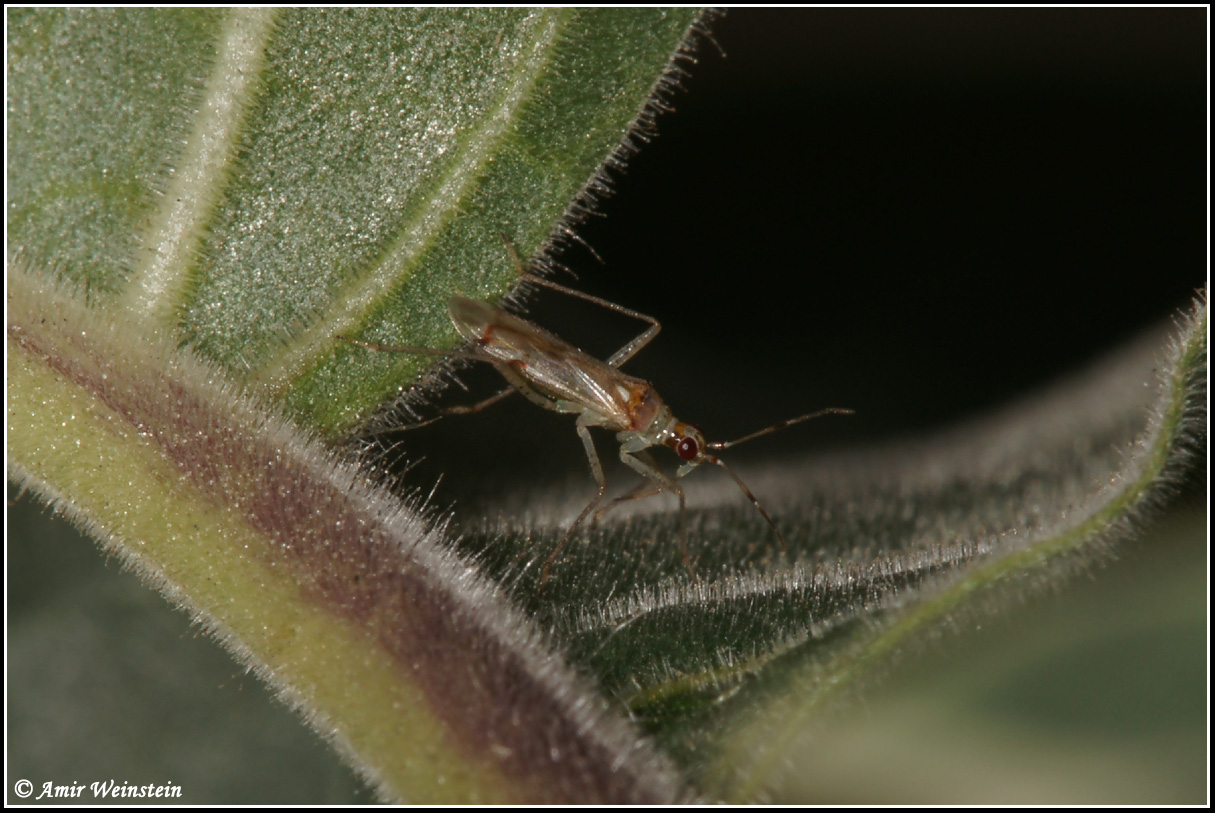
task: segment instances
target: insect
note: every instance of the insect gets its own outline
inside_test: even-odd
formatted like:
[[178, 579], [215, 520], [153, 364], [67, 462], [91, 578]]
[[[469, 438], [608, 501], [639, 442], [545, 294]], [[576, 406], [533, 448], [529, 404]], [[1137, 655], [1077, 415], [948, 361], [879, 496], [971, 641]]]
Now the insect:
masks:
[[[546, 583], [551, 566], [576, 529], [594, 512], [594, 522], [622, 503], [671, 491], [679, 500], [682, 559], [694, 582], [696, 577], [686, 546], [686, 497], [679, 480], [706, 462], [725, 470], [776, 534], [783, 550], [787, 547], [780, 529], [740, 477], [713, 453], [826, 414], [853, 414], [849, 409], [829, 408], [789, 419], [729, 442], [706, 442], [700, 427], [678, 420], [650, 383], [622, 372], [619, 368], [653, 340], [662, 327], [655, 318], [527, 272], [508, 240], [507, 245], [523, 280], [597, 304], [650, 325], [604, 361], [591, 356], [537, 325], [483, 302], [455, 295], [447, 305], [455, 327], [468, 344], [468, 350], [454, 351], [377, 344], [340, 336], [334, 338], [376, 351], [462, 358], [492, 364], [511, 386], [478, 403], [446, 409], [437, 417], [412, 426], [418, 427], [450, 414], [468, 414], [482, 410], [517, 391], [541, 408], [578, 415], [574, 428], [582, 442], [598, 489], [544, 563], [540, 586]], [[600, 427], [617, 432], [620, 460], [646, 479], [634, 489], [602, 506], [607, 490], [603, 469], [588, 428]], [[671, 449], [682, 462], [673, 477], [663, 472], [649, 451], [658, 445]]]

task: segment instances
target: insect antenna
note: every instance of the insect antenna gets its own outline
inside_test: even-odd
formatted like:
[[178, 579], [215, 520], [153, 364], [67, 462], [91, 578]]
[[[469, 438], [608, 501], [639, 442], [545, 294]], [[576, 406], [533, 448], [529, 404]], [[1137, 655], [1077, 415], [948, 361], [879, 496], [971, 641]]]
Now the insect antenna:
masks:
[[[711, 442], [705, 444], [708, 449], [721, 450], [780, 430], [801, 422], [829, 414], [854, 414], [854, 410], [843, 408], [828, 408], [786, 420], [737, 439], [723, 442]], [[737, 484], [741, 490], [774, 531], [783, 550], [787, 550], [787, 543], [782, 533], [774, 521], [740, 477], [720, 459], [711, 455], [705, 455], [706, 459], [725, 470]]]
[[740, 477], [721, 460], [714, 456], [705, 456], [708, 460], [722, 468], [731, 476], [756, 509], [773, 529], [783, 550], [787, 550], [786, 540], [774, 521]]
[[710, 442], [705, 444], [707, 448], [715, 450], [725, 449], [742, 443], [783, 429], [802, 422], [829, 414], [854, 414], [854, 410], [843, 408], [826, 408], [816, 412], [785, 420], [766, 428], [734, 440], [723, 442]]

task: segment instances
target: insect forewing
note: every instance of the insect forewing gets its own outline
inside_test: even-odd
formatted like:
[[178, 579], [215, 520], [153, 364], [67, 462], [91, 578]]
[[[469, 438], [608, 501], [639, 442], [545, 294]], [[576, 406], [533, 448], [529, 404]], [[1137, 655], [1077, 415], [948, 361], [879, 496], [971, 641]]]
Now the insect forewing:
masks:
[[648, 385], [591, 356], [535, 325], [483, 302], [456, 297], [449, 302], [450, 313], [456, 327], [489, 361], [523, 378], [532, 389], [552, 402], [555, 410], [557, 401], [570, 402], [601, 417], [605, 426], [622, 430], [630, 424], [628, 405], [630, 396], [636, 388]]

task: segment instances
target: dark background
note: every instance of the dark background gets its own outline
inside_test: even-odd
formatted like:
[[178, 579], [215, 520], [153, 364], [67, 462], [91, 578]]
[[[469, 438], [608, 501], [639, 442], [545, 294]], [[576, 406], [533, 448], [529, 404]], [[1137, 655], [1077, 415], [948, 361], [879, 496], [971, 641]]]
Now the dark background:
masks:
[[[604, 262], [575, 246], [559, 258], [579, 276], [561, 281], [660, 318], [664, 332], [625, 369], [654, 383], [678, 416], [703, 426], [711, 439], [726, 439], [823, 406], [853, 407], [856, 417], [826, 419], [732, 452], [731, 459], [818, 450], [834, 444], [882, 442], [957, 422], [1056, 380], [1185, 307], [1206, 278], [1206, 12], [1201, 9], [804, 9], [730, 12], [711, 25], [719, 50], [705, 41], [653, 139], [615, 179], [616, 193], [578, 231]], [[480, 415], [449, 419], [402, 437], [410, 457], [431, 457], [410, 475], [427, 490], [440, 471], [447, 472], [439, 500], [493, 504], [495, 492], [586, 470], [570, 417], [548, 414], [514, 397]], [[534, 301], [531, 318], [594, 354], [605, 356], [641, 329], [634, 321], [547, 291]], [[471, 375], [473, 393], [450, 392], [443, 404], [468, 403], [501, 385], [492, 371]], [[615, 457], [611, 438], [599, 432], [601, 457]], [[539, 451], [539, 437], [568, 434]]]

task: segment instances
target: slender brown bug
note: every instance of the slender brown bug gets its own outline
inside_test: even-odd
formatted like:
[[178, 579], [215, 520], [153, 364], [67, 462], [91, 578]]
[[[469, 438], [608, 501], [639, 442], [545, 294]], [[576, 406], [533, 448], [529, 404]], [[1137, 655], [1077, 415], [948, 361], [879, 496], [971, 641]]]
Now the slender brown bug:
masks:
[[[712, 453], [825, 414], [852, 414], [852, 409], [829, 408], [786, 420], [732, 441], [707, 443], [700, 428], [677, 420], [650, 383], [622, 372], [619, 368], [653, 340], [662, 327], [655, 318], [526, 272], [509, 241], [507, 246], [523, 280], [589, 301], [614, 311], [650, 323], [646, 329], [604, 361], [594, 358], [540, 327], [486, 303], [458, 296], [449, 299], [448, 310], [457, 331], [468, 341], [468, 350], [456, 351], [382, 345], [339, 336], [334, 338], [377, 351], [462, 358], [491, 363], [511, 386], [476, 404], [446, 409], [439, 416], [408, 428], [424, 425], [449, 414], [469, 414], [488, 407], [517, 391], [541, 407], [559, 412], [577, 414], [576, 431], [582, 441], [598, 491], [567, 530], [544, 564], [540, 586], [546, 583], [550, 567], [580, 524], [594, 511], [596, 521], [613, 508], [625, 502], [669, 491], [677, 495], [680, 506], [681, 555], [690, 575], [697, 579], [687, 550], [685, 492], [678, 481], [704, 462], [715, 464], [727, 472], [774, 531], [783, 549], [787, 548], [783, 534], [743, 480]], [[616, 432], [622, 462], [646, 478], [637, 488], [599, 508], [607, 492], [606, 480], [588, 427], [602, 427]], [[661, 445], [669, 448], [683, 461], [672, 478], [662, 471], [648, 450]]]

